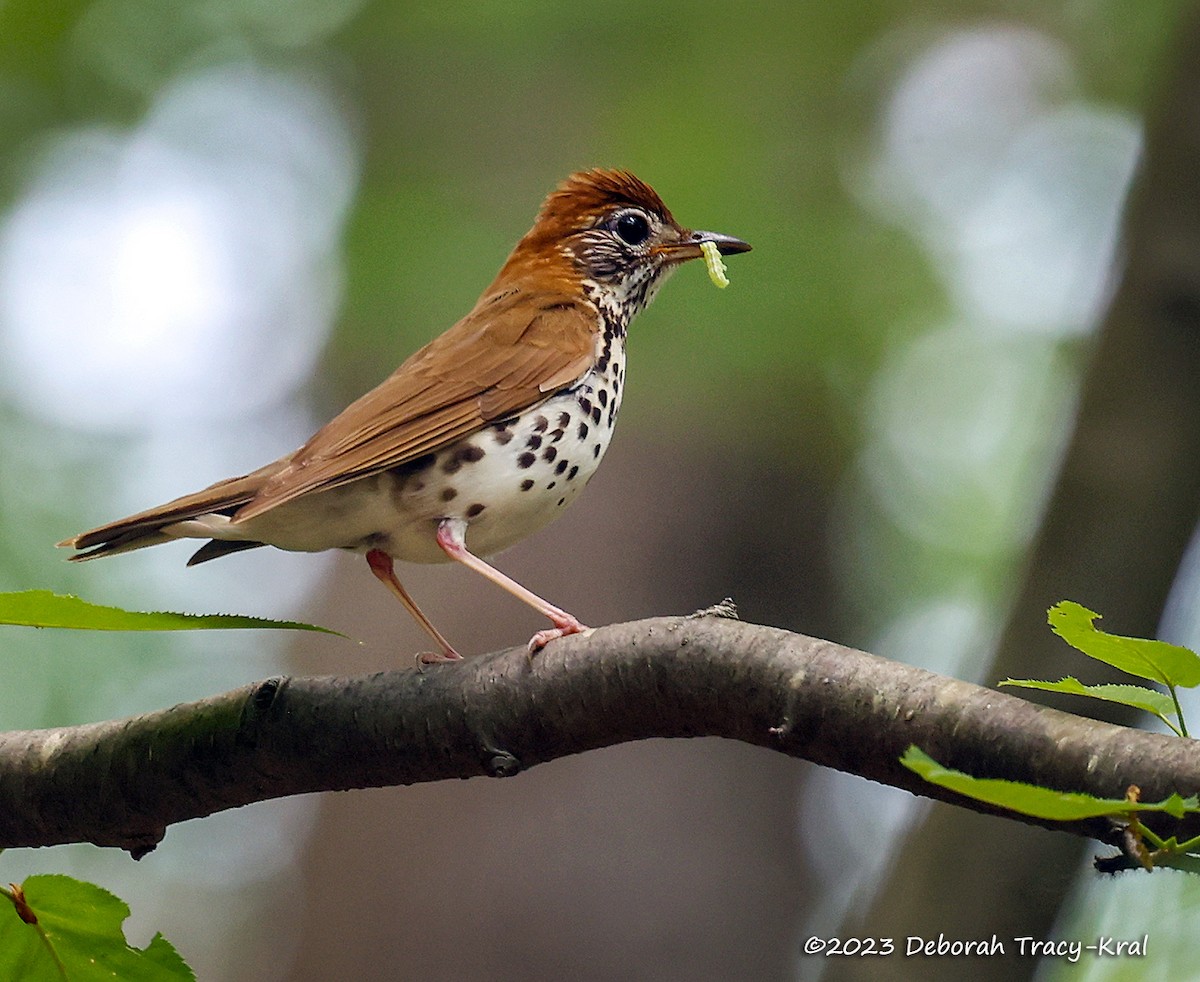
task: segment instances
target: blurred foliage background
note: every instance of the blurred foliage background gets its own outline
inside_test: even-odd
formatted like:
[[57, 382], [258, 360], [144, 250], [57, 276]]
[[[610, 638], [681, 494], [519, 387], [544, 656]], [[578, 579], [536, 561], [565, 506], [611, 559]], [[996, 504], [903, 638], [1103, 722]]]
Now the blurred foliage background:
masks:
[[[423, 639], [354, 557], [246, 554], [187, 571], [183, 545], [76, 568], [63, 564], [55, 540], [275, 458], [469, 309], [551, 188], [572, 169], [625, 166], [654, 185], [682, 223], [743, 236], [756, 251], [730, 261], [732, 288], [718, 295], [699, 266], [683, 270], [634, 326], [620, 435], [585, 498], [557, 525], [502, 557], [503, 568], [592, 624], [699, 608], [732, 594], [746, 619], [816, 634], [964, 677], [982, 677], [1068, 432], [1090, 341], [1113, 285], [1121, 212], [1184, 3], [912, 1], [906, 3], [512, 2], [9, 0], [0, 18], [0, 589], [47, 587], [133, 608], [222, 609], [315, 620], [363, 639], [77, 638], [9, 630], [0, 647], [0, 723], [7, 728], [68, 724], [155, 708], [275, 672], [350, 672], [404, 666]], [[799, 955], [807, 933], [833, 933], [886, 876], [890, 842], [917, 818], [910, 798], [750, 748], [699, 741], [641, 743], [556, 763], [514, 779], [270, 803], [179, 827], [141, 864], [81, 846], [3, 857], [5, 879], [58, 870], [93, 879], [130, 900], [137, 943], [161, 928], [206, 979], [816, 978], [825, 964]], [[434, 620], [466, 652], [516, 644], [537, 626], [529, 612], [462, 570], [417, 568], [401, 574]], [[1118, 914], [1129, 937], [1143, 933], [1129, 907], [1156, 909], [1148, 878], [1081, 892], [1071, 930], [1094, 932]]]

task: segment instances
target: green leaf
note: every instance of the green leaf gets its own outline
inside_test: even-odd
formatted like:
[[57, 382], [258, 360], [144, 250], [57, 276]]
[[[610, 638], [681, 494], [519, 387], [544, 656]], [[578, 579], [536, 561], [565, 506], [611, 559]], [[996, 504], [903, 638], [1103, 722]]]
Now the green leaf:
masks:
[[1034, 785], [1000, 779], [981, 779], [943, 766], [912, 744], [900, 759], [901, 764], [929, 782], [983, 802], [1037, 818], [1060, 821], [1071, 821], [1111, 815], [1124, 815], [1137, 811], [1161, 811], [1178, 818], [1189, 812], [1200, 812], [1200, 800], [1195, 796], [1185, 799], [1175, 793], [1160, 803], [1131, 802], [1123, 799], [1102, 799], [1084, 793], [1059, 791]]
[[1186, 648], [1160, 641], [1112, 635], [1094, 628], [1093, 621], [1101, 616], [1074, 602], [1063, 601], [1048, 609], [1048, 619], [1053, 631], [1074, 647], [1086, 654], [1132, 675], [1170, 685], [1193, 687], [1200, 684], [1200, 656]]
[[0, 593], [0, 624], [46, 628], [118, 631], [161, 631], [219, 629], [283, 629], [309, 631], [345, 636], [326, 628], [301, 622], [281, 621], [242, 615], [214, 614], [203, 615], [169, 612], [133, 612], [119, 608], [92, 604], [73, 596], [58, 595], [46, 590], [29, 590], [20, 592]]
[[1006, 679], [998, 684], [1002, 686], [1021, 687], [1083, 696], [1130, 706], [1155, 715], [1169, 723], [1168, 716], [1174, 713], [1175, 705], [1173, 700], [1166, 694], [1142, 686], [1109, 684], [1097, 685], [1085, 685], [1074, 677], [1068, 676], [1057, 682], [1027, 679], [1023, 680]]
[[37, 918], [37, 925], [24, 923], [10, 902], [0, 898], [0, 979], [32, 982], [113, 982], [195, 982], [195, 975], [167, 940], [158, 934], [144, 950], [129, 945], [120, 927], [131, 911], [125, 903], [102, 888], [61, 875], [30, 876], [22, 885], [26, 902]]

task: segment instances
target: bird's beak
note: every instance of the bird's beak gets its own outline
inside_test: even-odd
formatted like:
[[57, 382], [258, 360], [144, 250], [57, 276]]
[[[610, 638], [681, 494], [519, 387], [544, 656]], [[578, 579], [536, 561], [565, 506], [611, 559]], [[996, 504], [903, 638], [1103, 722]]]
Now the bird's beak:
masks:
[[747, 243], [734, 237], [709, 231], [684, 231], [679, 242], [661, 245], [655, 251], [668, 262], [677, 263], [702, 257], [701, 243], [713, 242], [721, 255], [731, 255], [750, 251], [752, 247]]

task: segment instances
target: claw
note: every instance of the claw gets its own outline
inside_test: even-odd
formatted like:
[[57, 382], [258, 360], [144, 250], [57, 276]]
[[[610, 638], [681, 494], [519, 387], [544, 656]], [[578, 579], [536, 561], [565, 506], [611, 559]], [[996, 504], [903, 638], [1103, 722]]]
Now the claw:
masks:
[[462, 656], [452, 649], [445, 652], [424, 652], [418, 653], [415, 657], [419, 667], [426, 665], [451, 663], [462, 660]]
[[572, 617], [567, 620], [554, 619], [556, 626], [552, 628], [542, 630], [534, 634], [527, 645], [528, 651], [531, 656], [535, 654], [543, 647], [551, 641], [575, 634], [590, 634], [593, 630]]

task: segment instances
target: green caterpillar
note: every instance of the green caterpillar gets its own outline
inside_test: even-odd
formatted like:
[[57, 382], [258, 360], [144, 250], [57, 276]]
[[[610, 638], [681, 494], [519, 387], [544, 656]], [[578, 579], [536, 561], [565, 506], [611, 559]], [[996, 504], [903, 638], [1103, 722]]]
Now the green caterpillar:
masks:
[[728, 286], [730, 281], [727, 276], [727, 268], [722, 259], [717, 246], [713, 241], [701, 242], [700, 247], [703, 253], [710, 279], [716, 287], [723, 289]]

